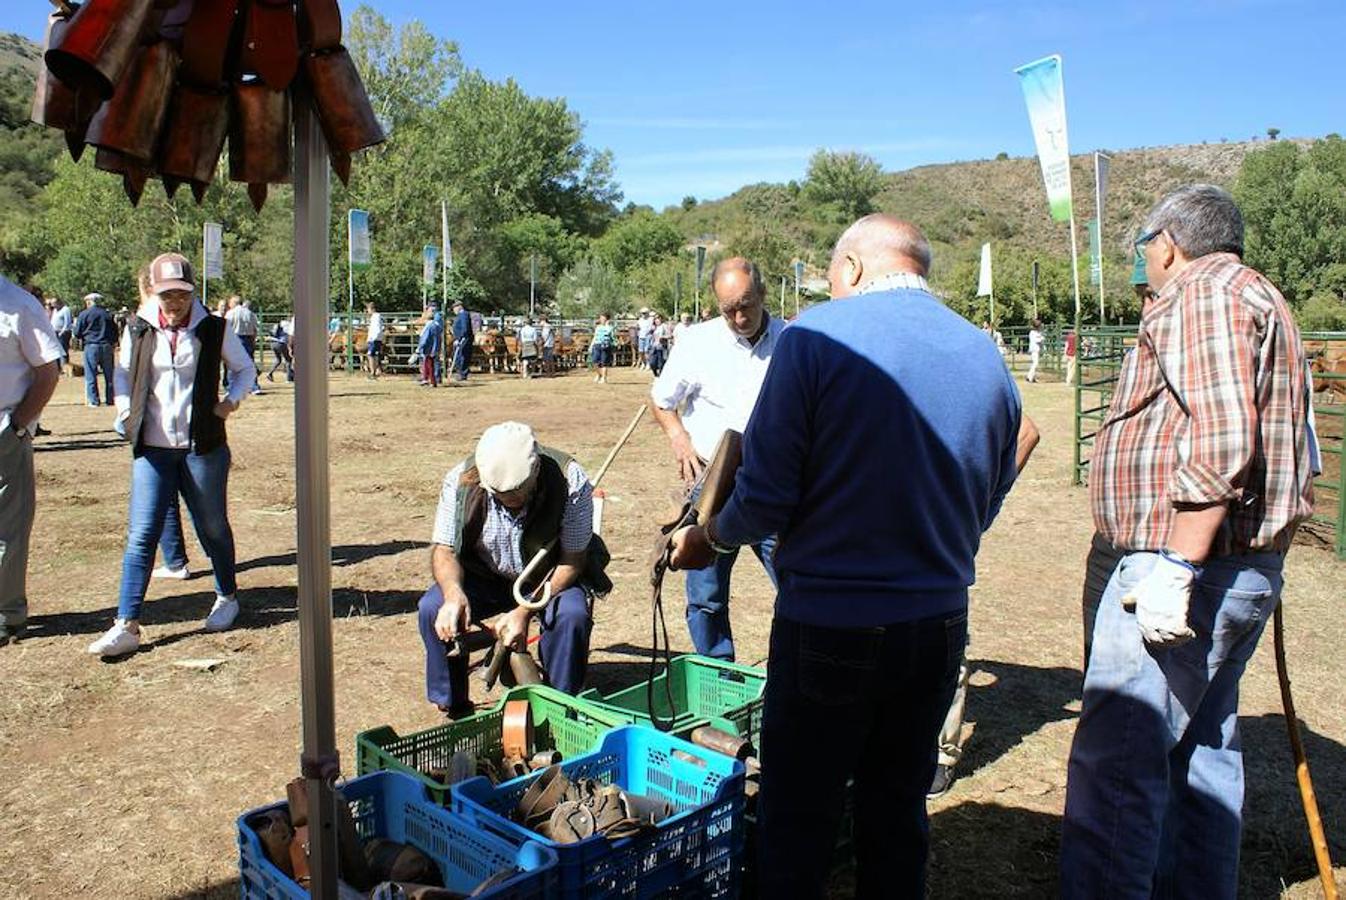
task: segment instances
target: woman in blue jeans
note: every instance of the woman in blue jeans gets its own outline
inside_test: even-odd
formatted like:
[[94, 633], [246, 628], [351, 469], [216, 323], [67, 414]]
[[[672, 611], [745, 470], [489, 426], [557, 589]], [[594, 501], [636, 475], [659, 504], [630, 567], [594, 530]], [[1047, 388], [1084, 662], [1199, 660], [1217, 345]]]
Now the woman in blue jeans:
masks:
[[[141, 643], [140, 613], [165, 518], [180, 494], [186, 503], [198, 536], [213, 565], [217, 597], [204, 623], [206, 631], [222, 631], [231, 627], [237, 615], [234, 539], [227, 515], [227, 484], [231, 458], [223, 422], [238, 406], [255, 377], [255, 367], [238, 338], [222, 319], [210, 315], [195, 295], [191, 262], [177, 253], [158, 256], [141, 276], [142, 304], [122, 346], [116, 372], [118, 419], [133, 450], [128, 530], [117, 616], [111, 628], [89, 646], [88, 652], [108, 659], [134, 653]], [[230, 386], [224, 399], [220, 399], [221, 367], [228, 369]]]

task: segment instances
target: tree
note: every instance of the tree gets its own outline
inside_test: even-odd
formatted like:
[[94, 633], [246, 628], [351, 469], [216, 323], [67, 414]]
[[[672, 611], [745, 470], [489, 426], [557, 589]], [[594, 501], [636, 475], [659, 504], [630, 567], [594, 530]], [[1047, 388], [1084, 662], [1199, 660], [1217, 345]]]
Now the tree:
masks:
[[559, 314], [566, 318], [590, 318], [604, 312], [611, 314], [625, 310], [629, 305], [628, 288], [625, 280], [617, 270], [598, 259], [588, 258], [580, 261], [562, 275], [558, 286], [557, 303]]
[[819, 150], [811, 158], [803, 194], [814, 203], [833, 205], [852, 220], [874, 211], [873, 201], [883, 186], [882, 168], [876, 160], [866, 154], [853, 152]]
[[390, 23], [370, 6], [361, 4], [351, 15], [345, 27], [345, 44], [357, 66], [377, 116], [395, 132], [407, 122], [417, 118], [441, 99], [448, 85], [462, 73], [463, 67], [456, 42], [441, 40], [430, 34], [421, 22], [412, 20], [395, 33]]
[[1346, 259], [1346, 140], [1332, 136], [1314, 142], [1306, 151], [1291, 142], [1267, 144], [1266, 148], [1247, 154], [1233, 189], [1239, 205], [1245, 222], [1245, 259], [1274, 282], [1294, 306], [1321, 290], [1332, 290], [1327, 281], [1336, 279], [1334, 265]]
[[697, 197], [690, 195], [686, 195], [681, 202], [681, 208], [684, 210], [690, 210], [695, 208], [698, 204]]
[[661, 259], [677, 252], [684, 242], [682, 234], [668, 219], [641, 209], [633, 215], [624, 217], [615, 222], [601, 238], [595, 241], [594, 248], [596, 255], [618, 271], [622, 272]]
[[1303, 305], [1297, 315], [1299, 326], [1306, 331], [1346, 331], [1346, 301], [1339, 296], [1324, 291], [1313, 295]]
[[1270, 127], [1266, 131], [1267, 135], [1270, 140], [1275, 141], [1280, 133], [1280, 128]]

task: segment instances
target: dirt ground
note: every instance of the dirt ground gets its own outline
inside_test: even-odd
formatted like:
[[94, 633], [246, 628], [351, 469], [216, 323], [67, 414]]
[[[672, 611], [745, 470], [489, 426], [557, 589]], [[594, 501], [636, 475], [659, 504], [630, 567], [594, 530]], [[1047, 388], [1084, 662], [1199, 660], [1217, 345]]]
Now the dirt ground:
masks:
[[[129, 453], [111, 432], [109, 411], [84, 407], [81, 384], [66, 379], [43, 421], [55, 434], [38, 441], [38, 514], [30, 567], [31, 629], [23, 643], [0, 650], [0, 743], [5, 749], [0, 791], [1, 897], [236, 897], [235, 816], [278, 797], [296, 770], [299, 747], [292, 388], [278, 383], [246, 403], [229, 424], [234, 463], [230, 509], [237, 541], [242, 615], [234, 631], [207, 636], [200, 626], [214, 596], [210, 576], [152, 585], [144, 616], [147, 643], [135, 657], [110, 665], [84, 654], [85, 646], [113, 619], [125, 530]], [[1084, 490], [1069, 486], [1071, 398], [1060, 384], [1023, 385], [1027, 407], [1044, 432], [1042, 444], [984, 543], [973, 595], [971, 657], [975, 662], [967, 719], [976, 723], [953, 791], [933, 805], [932, 896], [1053, 896], [1068, 750], [1080, 696], [1080, 582], [1091, 529]], [[580, 374], [526, 383], [477, 377], [463, 388], [420, 389], [407, 377], [373, 382], [334, 374], [331, 385], [332, 534], [338, 740], [347, 772], [354, 768], [354, 734], [384, 722], [406, 732], [436, 724], [439, 716], [422, 698], [422, 651], [412, 610], [428, 582], [428, 543], [441, 479], [488, 424], [511, 417], [529, 421], [545, 441], [572, 452], [592, 471], [643, 399], [648, 376], [620, 369], [605, 387]], [[1346, 863], [1346, 661], [1341, 654], [1346, 567], [1320, 548], [1299, 546], [1288, 559], [1285, 598], [1291, 667], [1318, 794], [1338, 864]], [[1244, 679], [1242, 727], [1249, 771], [1241, 893], [1246, 897], [1320, 897], [1290, 760], [1268, 634]], [[597, 610], [590, 685], [610, 689], [639, 679], [651, 637], [643, 565], [654, 513], [676, 480], [665, 441], [648, 417], [610, 473], [604, 531], [613, 550], [615, 591]], [[741, 661], [764, 659], [772, 597], [758, 563], [746, 556], [738, 567], [732, 608]], [[191, 657], [223, 660], [208, 673], [174, 665]], [[674, 649], [689, 647], [684, 627], [673, 620]], [[204, 554], [190, 541], [194, 569], [205, 569]]]

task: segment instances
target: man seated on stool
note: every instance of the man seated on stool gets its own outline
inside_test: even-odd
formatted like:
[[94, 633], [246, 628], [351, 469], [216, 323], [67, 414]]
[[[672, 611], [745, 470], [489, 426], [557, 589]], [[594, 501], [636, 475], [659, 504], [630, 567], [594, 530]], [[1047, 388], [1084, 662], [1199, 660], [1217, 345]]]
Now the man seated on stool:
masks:
[[[494, 626], [499, 638], [516, 650], [525, 650], [530, 621], [536, 614], [541, 632], [540, 659], [549, 684], [570, 694], [583, 688], [591, 627], [589, 596], [612, 590], [603, 570], [609, 558], [601, 539], [593, 533], [593, 489], [582, 467], [563, 452], [538, 445], [531, 427], [516, 421], [488, 427], [478, 442], [475, 453], [449, 471], [444, 480], [432, 540], [431, 563], [434, 583], [419, 601], [419, 629], [425, 644], [427, 698], [453, 719], [473, 712], [467, 685], [468, 661], [464, 655], [447, 657], [452, 641], [473, 623], [500, 614]], [[515, 605], [511, 586], [539, 550], [555, 542], [555, 546], [540, 578], [550, 572], [551, 603], [536, 613]]]

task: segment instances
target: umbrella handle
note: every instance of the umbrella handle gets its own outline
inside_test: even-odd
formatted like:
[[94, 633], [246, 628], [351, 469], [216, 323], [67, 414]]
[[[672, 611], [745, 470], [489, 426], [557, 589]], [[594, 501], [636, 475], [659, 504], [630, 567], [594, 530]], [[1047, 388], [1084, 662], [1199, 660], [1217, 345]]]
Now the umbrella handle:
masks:
[[544, 608], [551, 602], [551, 594], [550, 577], [542, 583], [542, 595], [539, 600], [524, 594], [523, 587], [524, 583], [533, 579], [536, 574], [540, 571], [555, 543], [554, 541], [545, 547], [541, 548], [516, 579], [512, 587], [512, 592], [517, 605], [535, 612]]

